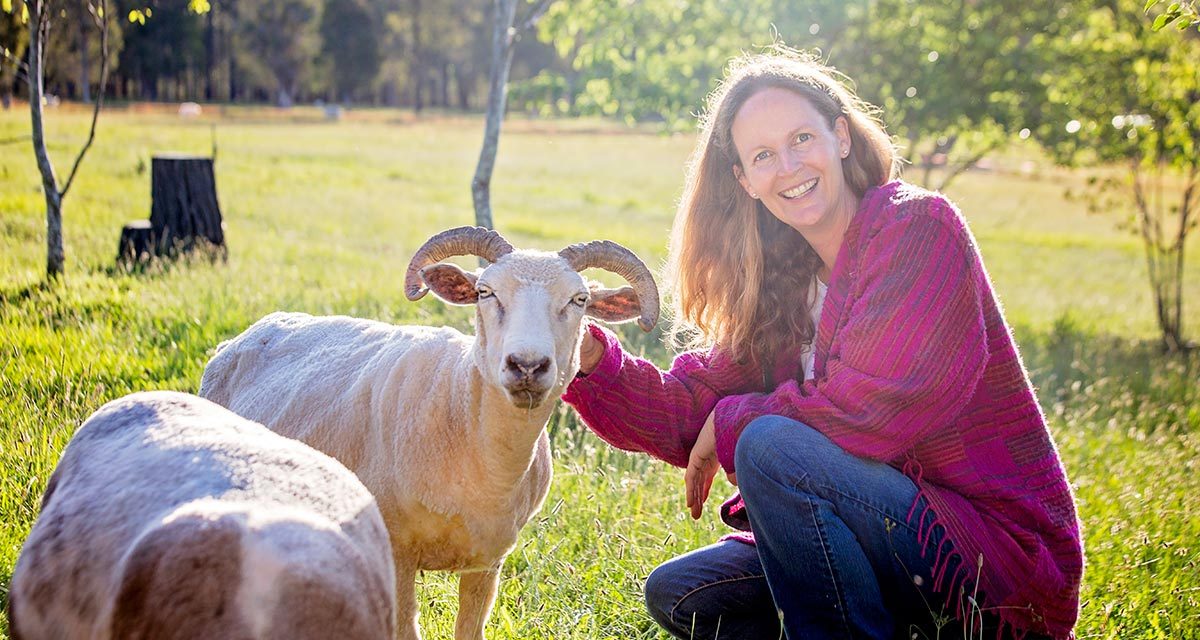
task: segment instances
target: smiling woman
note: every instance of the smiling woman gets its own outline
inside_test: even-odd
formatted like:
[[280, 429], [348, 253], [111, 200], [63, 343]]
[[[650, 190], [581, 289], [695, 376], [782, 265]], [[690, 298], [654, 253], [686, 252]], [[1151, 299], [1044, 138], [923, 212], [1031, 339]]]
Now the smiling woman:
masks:
[[680, 355], [668, 372], [625, 352], [613, 334], [593, 324], [581, 345], [581, 371], [564, 396], [598, 435], [620, 449], [642, 451], [686, 469], [684, 491], [693, 517], [699, 517], [719, 467], [742, 492], [722, 505], [722, 519], [741, 532], [660, 566], [646, 579], [646, 604], [655, 621], [679, 638], [860, 638], [893, 638], [921, 628], [928, 637], [953, 637], [940, 620], [957, 618], [963, 635], [1072, 638], [1083, 566], [1080, 533], [1070, 487], [972, 237], [959, 211], [941, 196], [895, 180], [896, 154], [882, 125], [828, 67], [797, 53], [783, 50], [737, 60], [711, 99], [675, 221], [669, 266], [676, 308], [674, 334], [690, 334], [699, 350]]

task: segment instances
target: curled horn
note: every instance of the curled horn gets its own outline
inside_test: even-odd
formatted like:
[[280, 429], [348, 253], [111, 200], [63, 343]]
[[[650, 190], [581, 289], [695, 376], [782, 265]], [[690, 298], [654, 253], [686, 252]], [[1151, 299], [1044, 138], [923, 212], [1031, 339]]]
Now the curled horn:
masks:
[[414, 254], [407, 269], [405, 279], [405, 294], [410, 301], [420, 300], [429, 290], [424, 287], [420, 272], [423, 268], [453, 256], [474, 255], [493, 263], [505, 255], [513, 251], [513, 247], [498, 232], [482, 227], [474, 227], [464, 226], [440, 232], [429, 239]]
[[559, 255], [567, 261], [575, 271], [581, 271], [587, 268], [600, 268], [618, 274], [631, 284], [641, 306], [641, 315], [637, 322], [644, 331], [648, 332], [656, 325], [659, 314], [659, 293], [651, 272], [641, 260], [627, 248], [608, 240], [598, 240], [585, 243], [573, 244], [559, 251]]

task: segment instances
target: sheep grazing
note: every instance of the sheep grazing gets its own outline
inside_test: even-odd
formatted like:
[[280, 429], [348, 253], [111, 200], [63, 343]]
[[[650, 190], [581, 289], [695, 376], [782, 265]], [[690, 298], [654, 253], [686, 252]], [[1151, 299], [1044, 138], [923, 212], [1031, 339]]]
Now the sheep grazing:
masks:
[[285, 438], [201, 398], [174, 392], [137, 393], [106, 404], [80, 427], [50, 479], [40, 514], [18, 558], [9, 596], [10, 629], [14, 640], [139, 638], [171, 640], [221, 638], [256, 639], [392, 638], [396, 632], [394, 570], [385, 526], [373, 497], [354, 475], [335, 460], [299, 442]]
[[[659, 295], [649, 270], [631, 251], [605, 240], [571, 246], [555, 253], [515, 249], [495, 231], [465, 227], [434, 235], [413, 257], [406, 274], [406, 297], [417, 301], [428, 289], [450, 304], [476, 304], [476, 336], [465, 335], [453, 329], [394, 325], [346, 317], [317, 317], [295, 313], [270, 314], [232, 340], [222, 343], [204, 371], [200, 394], [285, 435], [295, 437], [343, 461], [376, 496], [390, 534], [395, 560], [400, 638], [419, 639], [414, 581], [420, 570], [449, 570], [461, 573], [455, 638], [479, 640], [494, 601], [502, 562], [515, 545], [519, 531], [543, 503], [551, 477], [551, 458], [545, 426], [565, 385], [578, 371], [578, 351], [585, 314], [611, 323], [636, 319], [647, 332], [657, 323]], [[585, 280], [578, 272], [593, 266], [620, 274], [633, 286], [608, 290]], [[460, 255], [475, 255], [493, 263], [476, 274], [439, 260]]]

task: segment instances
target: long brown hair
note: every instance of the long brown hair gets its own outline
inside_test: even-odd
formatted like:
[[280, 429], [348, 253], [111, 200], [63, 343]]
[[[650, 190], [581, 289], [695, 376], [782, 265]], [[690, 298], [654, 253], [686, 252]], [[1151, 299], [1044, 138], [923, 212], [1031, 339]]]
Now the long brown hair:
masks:
[[775, 218], [759, 200], [753, 199], [741, 188], [733, 169], [741, 165], [731, 134], [733, 120], [747, 99], [767, 88], [785, 88], [808, 100], [826, 119], [831, 130], [837, 118], [846, 118], [851, 142], [849, 156], [842, 160], [844, 177], [853, 193], [861, 198], [869, 188], [886, 183], [897, 173], [897, 153], [877, 116], [878, 110], [862, 101], [849, 88], [845, 77], [808, 54], [777, 45], [768, 53], [742, 56], [731, 61], [724, 80], [708, 98], [697, 145], [690, 159], [685, 186], [672, 231], [668, 272], [675, 321], [671, 333], [677, 343], [690, 347], [717, 345], [739, 359], [767, 363], [767, 354], [811, 344], [816, 334], [809, 309], [815, 277], [822, 264], [819, 256], [799, 232]]

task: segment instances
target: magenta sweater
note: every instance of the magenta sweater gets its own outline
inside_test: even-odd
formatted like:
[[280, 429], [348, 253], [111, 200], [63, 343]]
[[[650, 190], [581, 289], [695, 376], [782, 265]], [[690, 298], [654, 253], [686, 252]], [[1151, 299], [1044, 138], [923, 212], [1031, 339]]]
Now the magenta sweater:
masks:
[[[593, 373], [575, 378], [563, 397], [599, 437], [621, 449], [645, 452], [683, 468], [699, 431], [714, 408], [718, 459], [731, 472], [737, 439], [750, 420], [763, 415], [783, 415], [808, 424], [854, 455], [891, 464], [912, 478], [935, 516], [912, 512], [908, 519], [926, 524], [921, 534], [928, 541], [931, 529], [942, 526], [946, 534], [934, 553], [935, 587], [950, 600], [964, 589], [970, 595], [978, 584], [983, 606], [1018, 631], [1035, 631], [1061, 638], [1073, 638], [1083, 565], [1080, 529], [1065, 473], [974, 242], [961, 214], [943, 197], [898, 181], [867, 191], [847, 231], [831, 277], [815, 341], [815, 379], [802, 381], [799, 353], [779, 353], [768, 377], [760, 365], [736, 362], [718, 350], [679, 354], [668, 372], [623, 351], [614, 335], [592, 324], [588, 329], [606, 344], [607, 351]], [[722, 519], [737, 528], [749, 529], [737, 495], [722, 507]], [[768, 389], [770, 379], [783, 382]]]

